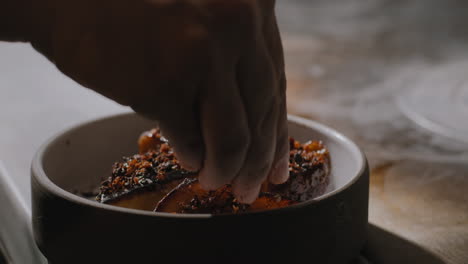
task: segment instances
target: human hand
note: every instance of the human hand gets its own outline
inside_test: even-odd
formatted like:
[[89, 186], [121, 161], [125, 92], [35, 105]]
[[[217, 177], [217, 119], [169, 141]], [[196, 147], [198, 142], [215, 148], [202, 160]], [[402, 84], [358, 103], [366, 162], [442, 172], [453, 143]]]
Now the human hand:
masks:
[[170, 141], [183, 167], [193, 171], [200, 170], [199, 178], [203, 188], [214, 189], [231, 182], [235, 195], [241, 202], [250, 203], [257, 198], [261, 184], [268, 178], [270, 182], [278, 184], [286, 181], [288, 177], [288, 137], [285, 96], [286, 84], [282, 46], [274, 12], [274, 0], [201, 0], [197, 1], [177, 0], [43, 0], [33, 2], [33, 29], [31, 33], [31, 44], [55, 63], [60, 70], [81, 84], [158, 121], [162, 132]]

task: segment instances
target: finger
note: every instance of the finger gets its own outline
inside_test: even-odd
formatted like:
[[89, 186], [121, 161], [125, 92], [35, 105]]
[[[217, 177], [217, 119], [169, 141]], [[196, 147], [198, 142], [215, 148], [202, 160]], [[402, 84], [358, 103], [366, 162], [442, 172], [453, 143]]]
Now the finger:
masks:
[[147, 95], [143, 95], [142, 99], [137, 103], [131, 106], [135, 111], [151, 119], [157, 120], [162, 133], [169, 141], [182, 167], [191, 171], [198, 171], [202, 166], [204, 147], [199, 122], [199, 113], [197, 101], [197, 97], [198, 89], [193, 85], [197, 85], [197, 79], [177, 79], [171, 78], [167, 80], [154, 80], [152, 84], [159, 87], [159, 93], [153, 97], [149, 88]]
[[147, 93], [142, 95], [140, 100], [132, 106], [135, 111], [157, 121], [162, 133], [169, 141], [174, 150], [176, 156], [183, 168], [192, 171], [197, 171], [201, 169], [203, 163], [204, 149], [199, 117], [198, 88], [200, 81], [196, 75], [184, 74], [190, 71], [194, 72], [196, 70], [189, 68], [180, 68], [180, 75], [185, 77], [180, 79], [179, 75], [171, 75], [167, 70], [165, 78], [158, 77], [155, 73], [155, 78], [150, 84], [159, 88], [147, 88]]
[[273, 161], [274, 153], [276, 146], [276, 126], [278, 113], [277, 86], [273, 65], [265, 47], [262, 43], [258, 43], [255, 49], [252, 49], [252, 53], [245, 57], [239, 67], [239, 81], [241, 94], [247, 113], [250, 131], [251, 143], [246, 159], [239, 174], [236, 178], [233, 184], [233, 190], [236, 197], [242, 202], [249, 203], [253, 202], [258, 195], [261, 183], [265, 180], [270, 170]]
[[286, 96], [285, 93], [286, 81], [283, 73], [280, 84], [280, 100], [278, 120], [276, 130], [277, 130], [276, 139], [276, 146], [275, 155], [272, 168], [269, 174], [268, 178], [271, 183], [276, 184], [281, 184], [287, 181], [289, 177], [289, 136], [287, 122]]
[[286, 91], [287, 86], [285, 73], [284, 56], [281, 38], [273, 8], [270, 16], [267, 18], [267, 22], [264, 27], [264, 35], [270, 56], [275, 65], [276, 72], [279, 79], [280, 111], [277, 124], [277, 139], [275, 155], [273, 166], [268, 177], [269, 181], [274, 184], [281, 184], [287, 181], [289, 177], [289, 138], [287, 122]]
[[238, 89], [234, 73], [234, 69], [219, 66], [214, 74], [209, 75], [213, 78], [208, 81], [205, 92], [203, 96], [201, 108], [201, 122], [203, 137], [205, 145], [205, 155], [204, 166], [199, 175], [200, 182], [205, 189], [215, 189], [223, 185], [231, 182], [238, 173], [244, 161], [250, 140], [247, 119], [243, 104]]
[[178, 104], [175, 111], [169, 110], [167, 115], [161, 115], [163, 116], [159, 121], [159, 126], [163, 134], [171, 143], [177, 158], [179, 161], [182, 167], [190, 171], [197, 171], [201, 169], [203, 162], [204, 152], [203, 141], [199, 124], [198, 113], [195, 102], [183, 105]]
[[233, 191], [236, 197], [240, 202], [247, 203], [252, 203], [258, 196], [262, 184], [265, 180], [272, 166], [276, 146], [275, 142], [276, 134], [276, 129], [278, 110], [277, 103], [271, 105], [270, 111], [266, 116], [262, 123], [258, 128], [258, 131], [251, 134], [251, 139], [252, 139], [246, 159], [241, 170], [233, 183]]
[[[200, 123], [199, 98], [199, 91], [202, 77], [207, 75], [207, 66], [208, 52], [206, 48], [208, 41], [207, 35], [203, 28], [193, 18], [187, 10], [173, 5], [162, 8], [154, 3], [149, 6], [145, 18], [155, 26], [146, 26], [148, 42], [145, 47], [147, 58], [146, 70], [151, 79], [153, 87], [148, 90], [150, 94], [143, 94], [139, 97], [148, 97], [145, 105], [149, 106], [154, 119], [158, 119], [160, 128], [164, 136], [169, 140], [182, 167], [191, 171], [197, 171], [202, 168], [204, 156], [204, 146]], [[174, 19], [174, 13], [180, 14], [180, 19]], [[161, 35], [165, 36], [162, 40]]]

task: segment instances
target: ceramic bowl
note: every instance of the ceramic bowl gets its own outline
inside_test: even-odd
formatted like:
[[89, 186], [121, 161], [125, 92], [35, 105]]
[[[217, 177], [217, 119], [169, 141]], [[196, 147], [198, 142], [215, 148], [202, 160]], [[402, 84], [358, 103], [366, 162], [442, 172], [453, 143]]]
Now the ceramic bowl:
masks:
[[97, 188], [103, 176], [109, 175], [113, 163], [121, 158], [137, 152], [136, 138], [144, 131], [157, 125], [154, 121], [150, 121], [133, 114], [123, 114], [85, 123], [57, 135], [41, 147], [32, 162], [32, 219], [35, 241], [50, 263], [249, 263], [324, 263], [345, 264], [358, 254], [365, 242], [368, 217], [368, 167], [364, 155], [354, 143], [339, 133], [321, 124], [293, 116], [289, 117], [290, 136], [302, 141], [313, 139], [322, 140], [330, 150], [332, 163], [331, 183], [326, 193], [315, 199], [286, 208], [238, 215], [179, 215], [127, 209], [99, 203], [74, 194], [78, 191], [84, 192]]

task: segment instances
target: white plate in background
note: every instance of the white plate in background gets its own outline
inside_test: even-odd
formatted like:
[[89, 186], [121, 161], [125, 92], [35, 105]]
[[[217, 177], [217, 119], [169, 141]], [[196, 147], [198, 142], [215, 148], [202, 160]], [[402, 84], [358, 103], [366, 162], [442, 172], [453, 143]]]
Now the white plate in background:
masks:
[[398, 105], [405, 115], [421, 127], [425, 128], [434, 133], [468, 144], [468, 62], [462, 61], [441, 66], [428, 70], [424, 75], [420, 76], [419, 81], [413, 83], [411, 87], [408, 87], [408, 91], [403, 93], [398, 96]]

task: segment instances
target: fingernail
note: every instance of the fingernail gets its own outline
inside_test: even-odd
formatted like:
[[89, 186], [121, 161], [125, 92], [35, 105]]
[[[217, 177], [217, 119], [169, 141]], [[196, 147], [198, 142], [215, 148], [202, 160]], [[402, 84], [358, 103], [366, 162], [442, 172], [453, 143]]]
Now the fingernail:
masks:
[[280, 184], [284, 183], [288, 180], [289, 176], [289, 156], [287, 156], [279, 161], [274, 167], [269, 177], [269, 181], [274, 184]]
[[254, 187], [248, 188], [240, 186], [234, 186], [233, 188], [233, 192], [237, 200], [241, 203], [250, 204], [254, 202], [258, 197], [260, 192], [261, 186], [262, 185], [259, 185]]

